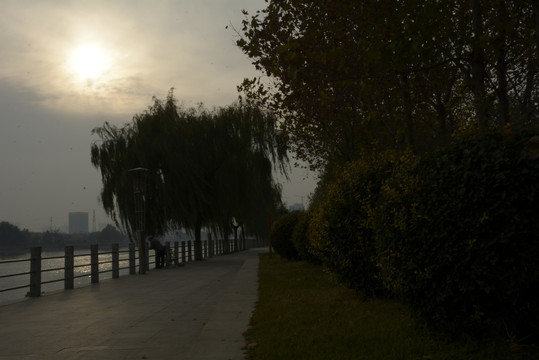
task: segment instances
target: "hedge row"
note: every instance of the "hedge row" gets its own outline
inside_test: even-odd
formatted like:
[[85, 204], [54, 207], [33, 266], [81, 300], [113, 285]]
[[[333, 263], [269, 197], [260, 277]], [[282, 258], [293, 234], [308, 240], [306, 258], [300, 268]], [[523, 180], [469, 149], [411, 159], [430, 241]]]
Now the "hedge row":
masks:
[[422, 157], [406, 156], [397, 159], [383, 155], [374, 161], [357, 161], [347, 166], [340, 177], [328, 186], [322, 199], [309, 213], [295, 215], [285, 240], [295, 251], [293, 257], [321, 263], [334, 272], [345, 284], [371, 295], [389, 294], [399, 296], [406, 300], [417, 315], [432, 327], [454, 335], [464, 333], [473, 335], [506, 334], [538, 340], [539, 336], [539, 197], [539, 160], [534, 159], [531, 138], [526, 134], [513, 135], [492, 134], [485, 136], [469, 136], [456, 140], [446, 148]]

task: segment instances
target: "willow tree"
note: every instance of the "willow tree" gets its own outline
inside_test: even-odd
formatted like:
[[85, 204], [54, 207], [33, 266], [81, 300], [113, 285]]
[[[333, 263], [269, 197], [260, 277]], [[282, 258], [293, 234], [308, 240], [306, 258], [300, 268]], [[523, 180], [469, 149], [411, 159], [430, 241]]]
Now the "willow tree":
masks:
[[244, 107], [236, 105], [218, 110], [215, 116], [216, 142], [221, 162], [216, 172], [216, 187], [223, 220], [227, 221], [234, 220], [233, 227], [241, 227], [244, 235], [246, 225], [250, 232], [260, 236], [267, 236], [267, 229], [260, 224], [267, 224], [266, 217], [281, 205], [281, 186], [273, 181], [274, 170], [287, 174], [286, 138], [275, 129], [276, 123], [275, 119], [271, 114], [266, 113], [255, 107]]
[[92, 145], [92, 164], [101, 170], [103, 181], [101, 200], [107, 213], [119, 217], [124, 224], [131, 224], [133, 220], [132, 188], [127, 173], [128, 168], [144, 167], [150, 170], [146, 200], [148, 210], [146, 229], [153, 233], [160, 234], [171, 228], [183, 228], [194, 233], [195, 241], [195, 259], [202, 259], [201, 228], [209, 227], [225, 235], [229, 235], [232, 219], [240, 219], [248, 226], [257, 217], [265, 217], [266, 212], [274, 205], [276, 193], [280, 196], [279, 188], [271, 176], [271, 169], [276, 166], [285, 174], [287, 161], [285, 138], [276, 130], [274, 117], [256, 108], [233, 105], [226, 108], [209, 111], [201, 107], [197, 109], [179, 108], [171, 90], [165, 101], [154, 99], [154, 104], [141, 114], [135, 115], [131, 123], [119, 129], [107, 123], [92, 131], [101, 138]]

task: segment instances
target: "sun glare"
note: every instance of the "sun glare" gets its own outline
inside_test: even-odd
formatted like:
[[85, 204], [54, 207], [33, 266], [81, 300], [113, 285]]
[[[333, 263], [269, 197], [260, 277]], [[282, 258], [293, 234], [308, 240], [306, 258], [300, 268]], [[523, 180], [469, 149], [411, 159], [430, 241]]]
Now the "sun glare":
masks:
[[98, 78], [104, 74], [110, 67], [110, 60], [108, 54], [98, 45], [89, 44], [85, 45], [81, 45], [72, 51], [69, 58], [69, 69], [76, 75], [84, 80], [93, 80]]

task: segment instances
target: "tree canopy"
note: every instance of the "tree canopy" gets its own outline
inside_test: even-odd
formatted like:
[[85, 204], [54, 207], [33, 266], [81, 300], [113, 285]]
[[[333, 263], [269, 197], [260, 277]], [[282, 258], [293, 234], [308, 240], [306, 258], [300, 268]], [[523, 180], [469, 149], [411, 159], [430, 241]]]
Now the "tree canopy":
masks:
[[171, 90], [166, 100], [154, 99], [153, 105], [143, 112], [134, 116], [132, 122], [120, 128], [107, 123], [92, 132], [101, 138], [92, 145], [92, 164], [101, 171], [103, 184], [101, 198], [105, 211], [129, 230], [134, 220], [134, 202], [132, 182], [127, 169], [142, 167], [149, 169], [146, 196], [147, 215], [145, 228], [149, 233], [160, 234], [171, 228], [184, 228], [195, 233], [195, 242], [200, 243], [201, 227], [209, 227], [225, 235], [229, 234], [233, 223], [245, 224], [252, 233], [266, 235], [263, 225], [267, 215], [280, 201], [280, 186], [273, 179], [273, 168], [277, 168], [285, 175], [287, 171], [287, 140], [275, 127], [276, 122], [274, 117], [256, 107], [235, 105], [210, 111], [202, 107], [185, 109], [178, 106]]
[[0, 224], [0, 248], [7, 249], [26, 246], [29, 241], [29, 234], [28, 230], [22, 230], [18, 227], [8, 222], [2, 221]]
[[471, 128], [484, 132], [491, 127], [521, 126], [536, 126], [538, 113], [539, 9], [538, 0], [517, 2], [504, 1], [456, 0], [445, 1], [387, 0], [348, 1], [344, 0], [271, 0], [265, 9], [253, 15], [246, 13], [237, 45], [251, 58], [254, 66], [264, 74], [257, 78], [245, 79], [239, 87], [243, 100], [260, 104], [278, 113], [283, 120], [283, 129], [289, 134], [293, 148], [299, 157], [319, 169], [330, 161], [343, 162], [353, 159], [366, 150], [385, 148], [410, 149], [418, 153], [446, 143], [454, 133]]

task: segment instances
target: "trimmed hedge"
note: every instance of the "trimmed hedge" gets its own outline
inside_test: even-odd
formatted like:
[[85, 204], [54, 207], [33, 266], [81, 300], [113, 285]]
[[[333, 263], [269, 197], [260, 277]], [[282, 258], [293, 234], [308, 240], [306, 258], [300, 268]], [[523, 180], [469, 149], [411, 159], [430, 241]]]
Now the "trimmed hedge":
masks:
[[308, 213], [304, 212], [298, 212], [298, 221], [293, 231], [291, 239], [293, 244], [297, 251], [298, 255], [300, 259], [311, 263], [317, 265], [321, 264], [320, 260], [312, 254], [310, 242], [308, 236], [308, 230], [310, 218]]
[[300, 258], [292, 240], [292, 236], [301, 214], [300, 212], [293, 212], [291, 213], [283, 214], [274, 223], [270, 233], [271, 244], [276, 253], [282, 257], [291, 260], [299, 260]]
[[389, 174], [389, 162], [382, 160], [374, 160], [369, 162], [363, 161], [356, 161], [349, 164], [343, 169], [339, 178], [329, 185], [322, 201], [314, 210], [309, 227], [308, 235], [311, 240], [312, 252], [328, 268], [335, 273], [342, 282], [369, 295], [382, 293], [384, 289], [379, 279], [379, 271], [376, 261], [376, 251], [373, 234], [372, 214], [380, 195], [381, 183]]
[[395, 168], [394, 175], [384, 186], [382, 199], [377, 208], [375, 232], [377, 241], [379, 266], [385, 285], [405, 297], [414, 309], [430, 326], [452, 334], [463, 332], [480, 336], [493, 332], [537, 339], [539, 334], [539, 201], [539, 160], [530, 159], [527, 150], [529, 136], [521, 135], [512, 137], [496, 134], [482, 137], [468, 136], [457, 140], [446, 148], [419, 159], [408, 159]]

